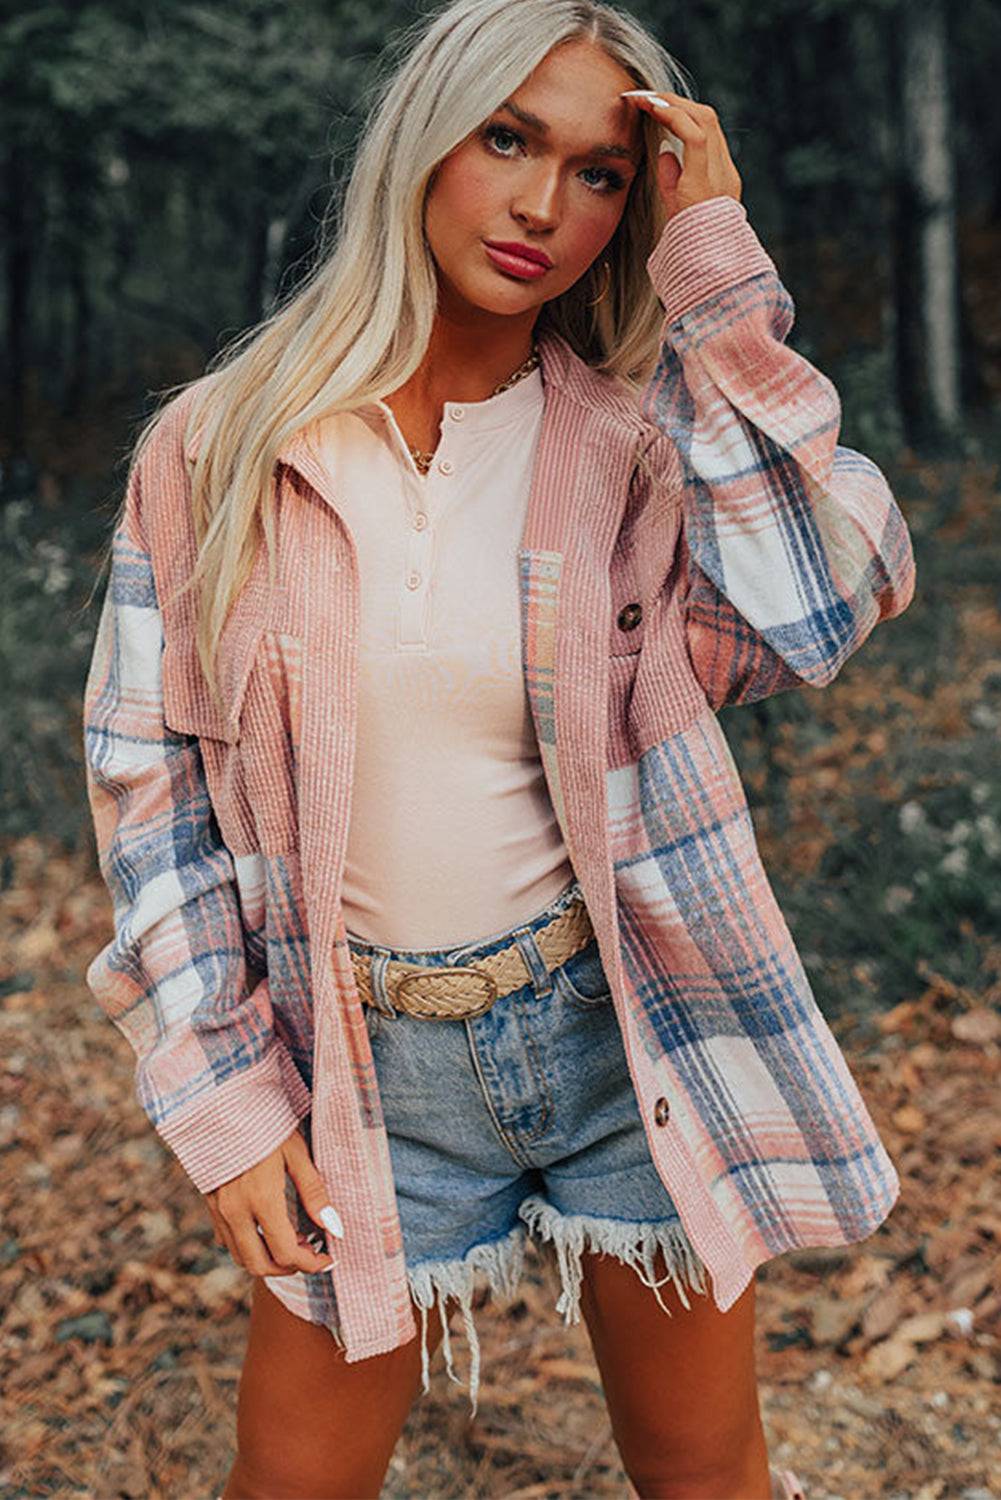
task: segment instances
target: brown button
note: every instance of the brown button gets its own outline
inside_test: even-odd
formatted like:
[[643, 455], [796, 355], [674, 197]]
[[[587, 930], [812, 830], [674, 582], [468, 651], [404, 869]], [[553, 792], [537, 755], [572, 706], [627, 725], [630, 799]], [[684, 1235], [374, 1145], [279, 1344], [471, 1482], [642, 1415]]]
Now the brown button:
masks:
[[654, 1116], [657, 1126], [664, 1126], [668, 1121], [670, 1113], [670, 1105], [668, 1099], [661, 1095], [656, 1101], [654, 1109]]
[[625, 605], [619, 613], [617, 620], [618, 627], [625, 631], [634, 629], [640, 622], [642, 618], [642, 605], [638, 602], [632, 602]]

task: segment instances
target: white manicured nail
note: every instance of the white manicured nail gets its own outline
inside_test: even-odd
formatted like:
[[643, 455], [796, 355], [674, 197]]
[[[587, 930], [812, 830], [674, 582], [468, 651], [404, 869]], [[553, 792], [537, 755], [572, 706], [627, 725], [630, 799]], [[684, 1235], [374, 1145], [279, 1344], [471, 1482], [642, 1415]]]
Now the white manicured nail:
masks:
[[677, 107], [671, 101], [664, 98], [660, 95], [653, 91], [630, 91], [621, 97], [628, 97], [633, 96], [646, 99], [649, 102], [655, 103], [665, 108], [669, 109]]
[[330, 1204], [321, 1209], [320, 1216], [321, 1220], [331, 1233], [340, 1238], [344, 1238], [344, 1229], [343, 1224], [336, 1210]]

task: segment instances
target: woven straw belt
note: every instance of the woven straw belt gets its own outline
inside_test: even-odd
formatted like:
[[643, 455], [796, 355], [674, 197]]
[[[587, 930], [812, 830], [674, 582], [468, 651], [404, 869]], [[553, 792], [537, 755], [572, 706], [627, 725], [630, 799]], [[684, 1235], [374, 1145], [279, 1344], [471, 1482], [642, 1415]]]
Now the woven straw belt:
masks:
[[[433, 968], [412, 965], [400, 960], [390, 960], [385, 969], [385, 986], [394, 1008], [421, 1019], [461, 1019], [484, 1013], [496, 1000], [531, 981], [532, 976], [516, 942], [512, 943], [470, 965]], [[549, 973], [587, 945], [594, 933], [585, 902], [579, 898], [534, 934]], [[373, 1004], [370, 953], [351, 953], [360, 998], [364, 1004]]]

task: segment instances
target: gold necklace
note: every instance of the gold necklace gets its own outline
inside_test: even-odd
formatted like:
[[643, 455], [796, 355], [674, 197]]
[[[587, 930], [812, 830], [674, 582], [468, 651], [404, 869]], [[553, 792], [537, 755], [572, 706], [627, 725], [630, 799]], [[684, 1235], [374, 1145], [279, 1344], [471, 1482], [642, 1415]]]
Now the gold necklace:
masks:
[[[537, 367], [541, 358], [538, 344], [533, 344], [532, 352], [523, 364], [516, 369], [510, 376], [494, 388], [490, 397], [498, 395], [509, 388]], [[424, 475], [428, 474], [435, 452], [425, 453], [408, 444], [409, 451], [419, 471]]]

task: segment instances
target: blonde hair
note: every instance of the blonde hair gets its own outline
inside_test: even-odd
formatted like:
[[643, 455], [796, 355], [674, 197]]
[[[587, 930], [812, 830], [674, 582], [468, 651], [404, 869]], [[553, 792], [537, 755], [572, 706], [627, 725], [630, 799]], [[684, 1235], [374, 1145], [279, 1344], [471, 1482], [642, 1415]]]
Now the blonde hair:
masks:
[[[554, 46], [575, 39], [591, 39], [621, 65], [639, 88], [668, 89], [693, 98], [681, 67], [636, 20], [608, 5], [584, 0], [455, 0], [395, 32], [383, 56], [331, 245], [284, 304], [222, 349], [196, 381], [184, 441], [199, 432], [200, 447], [191, 472], [192, 519], [198, 548], [197, 563], [184, 588], [198, 588], [197, 650], [209, 687], [216, 692], [215, 654], [229, 610], [253, 565], [263, 536], [274, 569], [274, 463], [290, 435], [324, 417], [385, 397], [405, 383], [423, 361], [438, 305], [435, 263], [424, 232], [424, 202], [437, 166], [518, 87]], [[645, 266], [666, 219], [655, 176], [660, 128], [643, 114], [644, 159], [623, 216], [602, 255], [574, 285], [541, 307], [535, 330], [555, 329], [586, 362], [636, 388], [654, 369], [662, 311]], [[172, 386], [139, 434], [131, 457], [130, 476], [166, 407], [186, 386]], [[602, 259], [610, 264], [607, 296], [591, 307], [605, 282]]]

